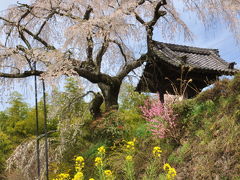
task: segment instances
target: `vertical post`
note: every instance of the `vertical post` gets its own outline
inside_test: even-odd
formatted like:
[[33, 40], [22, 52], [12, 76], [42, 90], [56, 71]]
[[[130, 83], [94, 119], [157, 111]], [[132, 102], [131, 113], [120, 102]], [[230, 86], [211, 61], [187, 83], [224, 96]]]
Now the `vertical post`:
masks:
[[47, 127], [47, 115], [46, 100], [45, 85], [44, 79], [42, 79], [43, 93], [43, 104], [44, 108], [43, 106], [44, 110], [44, 123], [45, 139], [45, 163], [46, 167], [45, 165], [46, 169], [46, 180], [49, 180], [48, 169], [48, 137], [47, 130], [48, 132]]
[[[39, 138], [38, 140], [39, 132], [39, 122], [38, 107], [38, 101], [37, 86], [37, 77], [35, 74], [34, 78], [35, 92], [35, 111], [36, 127], [36, 151], [37, 155], [36, 153], [37, 158], [36, 156], [37, 162], [37, 176], [38, 180], [40, 180], [40, 160], [39, 145]], [[34, 64], [34, 69], [36, 72], [36, 61]]]
[[162, 103], [164, 103], [164, 91], [162, 87], [158, 87], [159, 99], [161, 102]]

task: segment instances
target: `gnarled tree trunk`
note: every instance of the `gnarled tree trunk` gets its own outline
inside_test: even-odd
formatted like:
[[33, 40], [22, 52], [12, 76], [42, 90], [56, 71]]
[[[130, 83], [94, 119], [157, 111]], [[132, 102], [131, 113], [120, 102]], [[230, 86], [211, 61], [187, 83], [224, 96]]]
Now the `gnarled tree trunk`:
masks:
[[101, 116], [101, 112], [100, 108], [103, 102], [103, 97], [100, 93], [96, 93], [95, 95], [94, 93], [94, 98], [92, 100], [90, 104], [90, 112], [92, 115], [94, 119], [95, 119]]
[[109, 85], [102, 83], [98, 83], [98, 85], [102, 92], [104, 99], [106, 110], [107, 111], [109, 111], [113, 109], [118, 109], [118, 97], [120, 89], [121, 84], [122, 82], [118, 79], [114, 79], [111, 83], [111, 85]]

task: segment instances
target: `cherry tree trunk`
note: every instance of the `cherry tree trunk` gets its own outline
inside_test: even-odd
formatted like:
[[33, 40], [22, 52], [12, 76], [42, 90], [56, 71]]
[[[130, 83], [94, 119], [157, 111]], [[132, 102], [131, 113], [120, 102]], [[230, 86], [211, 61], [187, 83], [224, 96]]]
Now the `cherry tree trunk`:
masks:
[[102, 92], [104, 99], [106, 111], [109, 111], [113, 109], [118, 109], [118, 97], [120, 89], [121, 84], [122, 83], [117, 80], [114, 81], [110, 84], [112, 85], [108, 85], [101, 83], [98, 84], [98, 85]]

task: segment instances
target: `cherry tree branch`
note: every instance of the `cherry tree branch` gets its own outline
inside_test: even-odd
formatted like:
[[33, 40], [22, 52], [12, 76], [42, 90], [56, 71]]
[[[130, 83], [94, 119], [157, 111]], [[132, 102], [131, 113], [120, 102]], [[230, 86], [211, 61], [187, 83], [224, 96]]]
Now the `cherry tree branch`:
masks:
[[143, 25], [145, 25], [145, 21], [135, 12], [134, 13], [137, 21], [141, 23]]
[[102, 59], [103, 56], [107, 50], [107, 49], [109, 46], [109, 39], [108, 41], [106, 36], [104, 39], [104, 42], [103, 42], [101, 47], [97, 54], [96, 59], [96, 64], [98, 69], [96, 70], [99, 72], [100, 72]]
[[106, 74], [102, 73], [98, 73], [90, 72], [90, 71], [83, 68], [77, 68], [73, 69], [78, 73], [78, 75], [82, 77], [87, 79], [88, 80], [93, 83], [104, 83], [108, 85], [111, 85], [112, 81], [112, 77]]
[[12, 26], [14, 26], [18, 28], [20, 33], [21, 31], [25, 32], [29, 35], [34, 39], [38, 41], [46, 47], [47, 49], [52, 50], [57, 49], [53, 46], [48, 44], [46, 41], [39, 37], [39, 35], [35, 34], [29, 30], [25, 27], [21, 25], [2, 17], [0, 17], [0, 20], [2, 20], [8, 23]]
[[47, 22], [53, 17], [55, 13], [53, 12], [49, 14], [46, 19], [41, 26], [36, 34], [36, 36], [39, 36]]
[[[87, 37], [87, 58], [93, 65], [93, 46], [94, 42], [93, 44], [93, 39], [90, 33]], [[89, 20], [91, 12], [93, 11], [93, 8], [90, 6], [88, 6], [85, 13], [83, 17], [84, 20]]]
[[90, 6], [88, 6], [85, 13], [83, 17], [84, 20], [89, 20], [91, 12], [93, 11], [93, 8]]
[[[160, 8], [165, 5], [167, 5], [167, 4], [166, 0], [163, 0], [159, 1], [156, 5], [154, 9], [154, 14], [151, 20], [152, 21], [146, 22], [137, 14], [138, 13], [134, 11], [134, 14], [137, 21], [144, 26], [145, 26], [146, 31], [147, 35], [147, 42], [148, 50], [151, 49], [151, 47], [150, 49], [153, 33], [154, 27], [157, 22], [159, 19], [159, 18], [164, 16], [165, 14], [166, 16], [166, 11], [160, 11]], [[141, 5], [147, 1], [145, 0], [141, 0], [140, 2], [139, 0], [139, 5]], [[149, 1], [150, 3], [152, 2], [150, 1]]]
[[20, 37], [22, 40], [26, 45], [28, 49], [31, 49], [32, 48], [29, 42], [25, 36], [24, 35], [22, 31], [18, 28], [18, 30]]
[[19, 73], [13, 74], [0, 72], [0, 77], [7, 78], [24, 78], [35, 75], [38, 76], [39, 76], [45, 72], [41, 71], [37, 71], [31, 70], [33, 71], [24, 71], [23, 73]]
[[90, 34], [87, 38], [87, 59], [92, 62], [93, 62], [93, 40], [91, 35]]
[[29, 15], [32, 9], [32, 7], [31, 7], [29, 8], [28, 8], [26, 12], [21, 16], [18, 22], [19, 25], [23, 19]]
[[116, 77], [122, 80], [125, 79], [123, 78], [129, 74], [127, 73], [129, 73], [134, 69], [140, 67], [143, 63], [147, 61], [148, 57], [147, 59], [148, 55], [146, 54], [143, 55], [138, 59], [124, 66], [123, 70], [121, 72], [120, 71]]
[[123, 56], [125, 63], [127, 63], [127, 58], [126, 54], [125, 54], [122, 46], [121, 43], [120, 43], [115, 40], [110, 40], [110, 42], [115, 43], [118, 47], [122, 56]]
[[167, 4], [166, 0], [162, 0], [158, 3], [157, 4], [154, 10], [154, 15], [151, 21], [147, 23], [149, 25], [147, 26], [153, 27], [156, 23], [160, 17], [164, 16], [166, 13], [165, 11], [160, 11], [160, 8], [165, 5], [167, 5]]

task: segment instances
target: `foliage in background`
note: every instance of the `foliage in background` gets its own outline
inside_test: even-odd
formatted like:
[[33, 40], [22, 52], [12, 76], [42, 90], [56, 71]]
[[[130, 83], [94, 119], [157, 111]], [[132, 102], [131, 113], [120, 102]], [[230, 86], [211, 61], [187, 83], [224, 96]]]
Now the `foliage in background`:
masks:
[[[10, 97], [8, 102], [10, 106], [4, 111], [0, 112], [0, 169], [0, 173], [4, 171], [5, 165], [5, 161], [9, 156], [16, 146], [29, 139], [35, 136], [36, 132], [35, 107], [30, 107], [23, 99], [22, 95], [17, 92], [13, 92]], [[44, 101], [40, 100], [38, 105], [39, 109], [39, 134], [44, 134], [44, 123], [43, 102]], [[49, 119], [48, 124], [48, 131], [56, 130], [57, 124], [55, 119]]]
[[[7, 158], [6, 154], [7, 156], [11, 151], [13, 147], [13, 143], [11, 141], [10, 137], [6, 134], [1, 131], [0, 132], [0, 175], [2, 171], [3, 172], [5, 166], [5, 162]], [[1, 175], [0, 177], [1, 179]]]
[[65, 83], [64, 90], [62, 92], [55, 90], [52, 95], [52, 98], [50, 102], [50, 110], [49, 115], [51, 119], [56, 119], [58, 132], [57, 139], [56, 137], [57, 150], [59, 153], [59, 159], [60, 159], [68, 164], [72, 163], [72, 157], [77, 154], [78, 151], [88, 145], [88, 141], [83, 138], [86, 138], [90, 132], [84, 128], [90, 120], [91, 116], [89, 112], [89, 104], [85, 102], [85, 95], [81, 87], [79, 82], [73, 78], [67, 78]]

